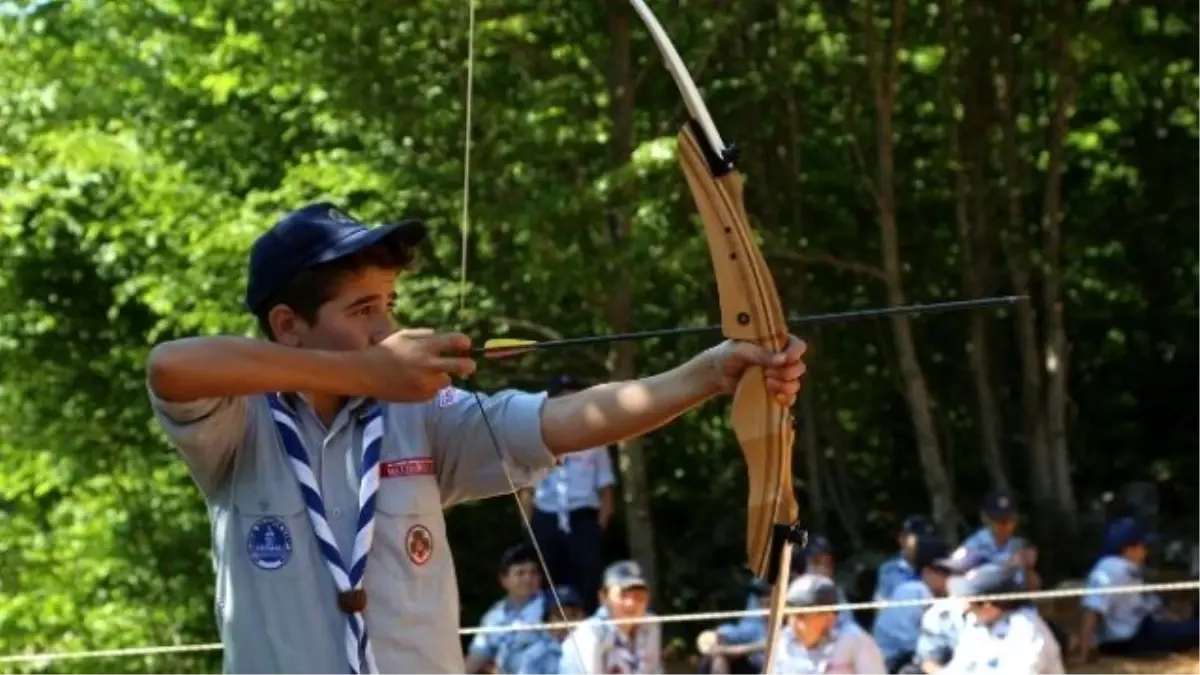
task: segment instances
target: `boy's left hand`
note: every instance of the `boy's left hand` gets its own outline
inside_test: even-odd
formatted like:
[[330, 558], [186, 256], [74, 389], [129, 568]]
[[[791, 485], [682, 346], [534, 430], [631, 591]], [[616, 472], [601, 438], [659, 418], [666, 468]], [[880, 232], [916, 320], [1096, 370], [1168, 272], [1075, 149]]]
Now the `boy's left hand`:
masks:
[[789, 342], [783, 351], [776, 353], [754, 344], [744, 342], [726, 341], [709, 351], [719, 380], [721, 392], [730, 393], [734, 391], [744, 371], [751, 366], [763, 366], [767, 389], [783, 407], [791, 407], [800, 389], [800, 381], [806, 370], [803, 359], [807, 346], [799, 337], [789, 336]]

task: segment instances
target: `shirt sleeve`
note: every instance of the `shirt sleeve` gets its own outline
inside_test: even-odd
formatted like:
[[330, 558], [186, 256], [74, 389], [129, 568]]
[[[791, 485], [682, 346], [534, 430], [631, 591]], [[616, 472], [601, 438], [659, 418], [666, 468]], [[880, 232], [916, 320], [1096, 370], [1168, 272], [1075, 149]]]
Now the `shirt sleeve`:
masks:
[[1038, 666], [1045, 660], [1047, 647], [1045, 639], [1037, 629], [1035, 623], [1023, 617], [1011, 616], [1009, 631], [1004, 640], [1004, 646], [1001, 651], [1000, 661], [996, 668], [997, 672], [1008, 673], [1039, 673]]
[[[1082, 596], [1081, 604], [1084, 609], [1095, 612], [1101, 615], [1108, 613], [1112, 595], [1104, 593], [1093, 593]], [[1102, 589], [1113, 585], [1114, 580], [1110, 574], [1099, 565], [1088, 575], [1086, 582], [1087, 589]]]
[[596, 448], [596, 463], [597, 468], [596, 479], [596, 485], [597, 489], [601, 489], [615, 485], [615, 477], [608, 447]]
[[854, 651], [854, 672], [860, 674], [873, 674], [885, 675], [888, 671], [882, 653], [876, 642], [868, 635], [862, 634], [855, 640]]
[[588, 675], [601, 672], [598, 636], [595, 625], [584, 624], [576, 627], [562, 644], [562, 652], [557, 671], [559, 675]]
[[244, 445], [253, 409], [247, 397], [213, 398], [179, 402], [164, 400], [157, 395], [147, 382], [146, 386], [155, 420], [182, 456], [194, 480], [206, 496], [211, 496], [225, 483], [231, 472], [236, 451]]
[[[471, 656], [495, 659], [498, 652], [498, 641], [494, 639], [500, 636], [496, 633], [481, 632], [474, 635], [468, 647], [468, 652]], [[490, 608], [480, 620], [480, 628], [494, 627], [498, 622], [496, 613]]]
[[541, 434], [541, 412], [546, 396], [508, 390], [491, 395], [479, 394], [455, 388], [446, 388], [424, 407], [427, 432], [431, 450], [436, 460], [438, 479], [444, 506], [506, 493], [536, 484], [554, 464], [555, 459], [546, 446]]

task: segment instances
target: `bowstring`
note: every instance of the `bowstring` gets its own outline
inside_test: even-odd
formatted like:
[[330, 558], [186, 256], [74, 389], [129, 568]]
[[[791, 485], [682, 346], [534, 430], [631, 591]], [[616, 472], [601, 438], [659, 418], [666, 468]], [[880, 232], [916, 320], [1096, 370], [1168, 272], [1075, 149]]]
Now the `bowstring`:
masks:
[[[475, 0], [467, 0], [468, 10], [465, 118], [464, 139], [462, 203], [461, 216], [461, 249], [459, 283], [459, 318], [465, 317], [465, 302], [467, 291], [468, 248], [470, 232], [470, 189], [473, 128], [473, 95], [475, 36]], [[517, 501], [517, 508], [522, 524], [544, 574], [551, 597], [560, 615], [565, 617], [565, 612], [544, 553], [539, 544], [530, 520], [521, 505], [518, 489], [510, 471], [497, 435], [478, 391], [471, 388], [471, 393], [498, 459], [510, 491]], [[582, 654], [571, 630], [568, 635], [582, 661]]]

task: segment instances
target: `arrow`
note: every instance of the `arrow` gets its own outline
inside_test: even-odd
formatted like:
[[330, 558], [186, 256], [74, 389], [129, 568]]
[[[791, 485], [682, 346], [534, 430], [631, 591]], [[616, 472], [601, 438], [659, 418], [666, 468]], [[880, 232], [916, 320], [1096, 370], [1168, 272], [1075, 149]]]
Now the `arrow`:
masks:
[[[516, 338], [497, 338], [486, 340], [483, 346], [471, 349], [471, 355], [492, 359], [501, 359], [536, 351], [578, 346], [641, 340], [660, 337], [697, 334], [720, 333], [721, 325], [711, 326], [674, 328], [585, 337], [569, 338], [542, 341]], [[967, 300], [962, 300], [925, 304], [919, 304], [812, 315], [792, 319], [787, 322], [790, 328], [879, 318], [898, 315], [914, 315], [1007, 306], [1027, 300], [1027, 296], [1013, 295]]]

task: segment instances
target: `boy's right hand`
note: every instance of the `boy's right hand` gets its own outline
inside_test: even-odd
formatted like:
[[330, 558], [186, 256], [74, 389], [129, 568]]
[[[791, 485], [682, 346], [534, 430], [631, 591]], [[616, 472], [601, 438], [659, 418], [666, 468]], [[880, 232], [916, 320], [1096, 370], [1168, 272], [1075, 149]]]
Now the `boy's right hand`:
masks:
[[476, 361], [463, 355], [470, 350], [471, 338], [460, 333], [439, 333], [429, 329], [407, 329], [398, 331], [381, 342], [354, 354], [356, 367], [364, 384], [364, 395], [392, 402], [420, 402], [432, 399], [441, 389], [451, 385], [451, 376], [468, 376], [476, 370]]

